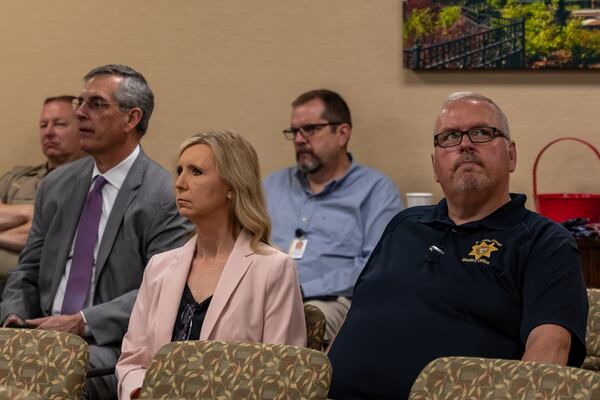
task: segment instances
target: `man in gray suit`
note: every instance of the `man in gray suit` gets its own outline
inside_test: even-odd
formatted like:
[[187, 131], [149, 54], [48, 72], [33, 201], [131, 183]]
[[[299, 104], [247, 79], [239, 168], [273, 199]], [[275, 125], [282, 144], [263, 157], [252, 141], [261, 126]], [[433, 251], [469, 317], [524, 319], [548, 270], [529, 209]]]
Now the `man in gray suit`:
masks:
[[[0, 307], [0, 317], [4, 325], [28, 325], [43, 329], [70, 332], [84, 337], [90, 344], [90, 368], [113, 366], [116, 362], [146, 264], [153, 255], [181, 245], [192, 226], [177, 213], [170, 174], [144, 154], [139, 143], [147, 128], [154, 104], [154, 96], [143, 76], [129, 67], [118, 65], [106, 65], [92, 70], [84, 78], [84, 87], [80, 97], [73, 101], [80, 124], [80, 146], [92, 155], [56, 170], [47, 176], [39, 188], [36, 197], [33, 223], [27, 243], [17, 266], [9, 276]], [[100, 378], [87, 379], [84, 391], [87, 398], [116, 398], [116, 381], [114, 374]]]

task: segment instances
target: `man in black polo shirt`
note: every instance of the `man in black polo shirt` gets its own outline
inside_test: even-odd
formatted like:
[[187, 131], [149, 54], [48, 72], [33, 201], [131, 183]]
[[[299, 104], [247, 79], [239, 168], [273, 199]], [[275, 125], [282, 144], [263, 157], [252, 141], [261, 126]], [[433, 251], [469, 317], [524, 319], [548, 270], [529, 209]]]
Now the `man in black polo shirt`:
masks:
[[407, 398], [414, 380], [425, 365], [436, 358], [444, 356], [473, 356], [534, 361], [580, 366], [585, 355], [585, 332], [588, 307], [577, 248], [572, 237], [563, 227], [526, 209], [524, 194], [509, 194], [509, 175], [516, 167], [516, 146], [511, 139], [505, 115], [492, 100], [474, 93], [460, 92], [449, 97], [436, 121], [432, 159], [435, 180], [441, 185], [446, 197], [435, 206], [412, 207], [401, 212], [392, 219], [356, 283], [351, 309], [328, 355], [334, 368], [330, 397], [337, 399], [398, 399]]

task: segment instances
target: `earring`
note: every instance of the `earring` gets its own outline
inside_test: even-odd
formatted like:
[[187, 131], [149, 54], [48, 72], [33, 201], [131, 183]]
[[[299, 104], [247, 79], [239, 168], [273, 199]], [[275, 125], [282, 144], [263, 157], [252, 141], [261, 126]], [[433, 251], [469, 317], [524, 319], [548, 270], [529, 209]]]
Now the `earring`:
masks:
[[231, 192], [229, 192], [226, 194], [226, 198], [229, 200], [233, 199], [232, 198], [232, 196]]

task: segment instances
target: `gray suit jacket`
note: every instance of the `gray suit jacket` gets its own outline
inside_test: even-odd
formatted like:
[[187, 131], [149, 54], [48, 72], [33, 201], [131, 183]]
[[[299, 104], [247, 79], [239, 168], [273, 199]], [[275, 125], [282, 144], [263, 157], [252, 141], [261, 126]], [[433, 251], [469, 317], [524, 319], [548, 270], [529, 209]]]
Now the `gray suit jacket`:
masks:
[[[97, 345], [119, 346], [127, 328], [129, 319], [143, 275], [145, 266], [153, 255], [183, 245], [193, 225], [178, 214], [174, 198], [171, 175], [141, 151], [120, 189], [109, 217], [99, 248], [95, 272], [95, 287], [93, 306], [84, 310], [89, 328]], [[89, 190], [94, 162], [92, 158], [88, 157], [56, 169], [45, 178], [37, 191], [33, 223], [26, 246], [20, 257], [18, 266], [10, 273], [0, 307], [0, 317], [2, 321], [10, 314], [15, 313], [24, 318], [32, 318], [50, 315], [52, 306], [67, 260], [78, 224], [80, 214]]]

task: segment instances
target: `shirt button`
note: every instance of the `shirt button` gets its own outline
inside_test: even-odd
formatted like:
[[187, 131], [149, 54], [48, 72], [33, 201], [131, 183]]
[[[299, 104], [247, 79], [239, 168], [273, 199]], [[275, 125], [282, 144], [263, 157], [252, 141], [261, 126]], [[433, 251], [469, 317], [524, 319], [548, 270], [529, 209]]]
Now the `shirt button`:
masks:
[[452, 232], [455, 232], [453, 233], [457, 232], [455, 228], [452, 228]]
[[303, 222], [307, 222], [307, 218], [306, 217], [302, 217], [304, 218], [301, 218], [302, 223]]

